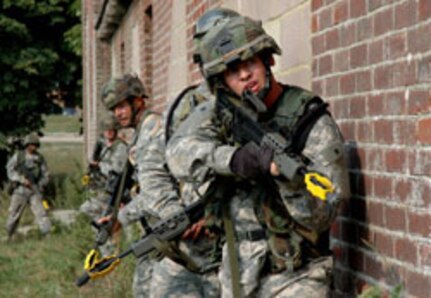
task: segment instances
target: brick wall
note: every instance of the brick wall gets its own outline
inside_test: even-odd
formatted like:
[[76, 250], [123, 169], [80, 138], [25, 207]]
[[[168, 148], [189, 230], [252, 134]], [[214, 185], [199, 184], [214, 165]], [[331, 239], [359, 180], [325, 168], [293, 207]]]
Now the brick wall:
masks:
[[429, 239], [431, 230], [431, 181], [429, 177], [431, 166], [431, 114], [431, 43], [428, 38], [431, 31], [431, 0], [313, 0], [311, 5], [312, 13], [313, 89], [330, 101], [332, 112], [343, 132], [350, 152], [350, 172], [353, 196], [334, 230], [334, 245], [337, 257], [337, 285], [339, 293], [351, 293], [359, 290], [366, 284], [377, 284], [383, 289], [401, 285], [408, 297], [429, 297], [431, 290], [431, 244]]

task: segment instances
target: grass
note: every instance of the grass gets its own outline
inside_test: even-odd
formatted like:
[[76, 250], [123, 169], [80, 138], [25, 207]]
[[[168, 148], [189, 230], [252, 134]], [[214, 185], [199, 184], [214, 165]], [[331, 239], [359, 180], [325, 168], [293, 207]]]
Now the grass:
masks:
[[[0, 264], [0, 297], [102, 297], [132, 297], [132, 281], [136, 258], [131, 256], [124, 259], [116, 269], [106, 277], [91, 282], [79, 289], [75, 284], [76, 279], [83, 273], [83, 263], [86, 255], [94, 243], [94, 233], [91, 229], [87, 218], [78, 215], [78, 219], [72, 226], [66, 227], [55, 221], [53, 231], [48, 238], [42, 238], [37, 229], [32, 231], [27, 235], [18, 234], [13, 242], [6, 242], [6, 232], [4, 228], [0, 229]], [[45, 156], [51, 174], [50, 195], [54, 202], [54, 209], [77, 209], [85, 199], [85, 192], [80, 183], [81, 176], [84, 171], [82, 144], [70, 143], [42, 143], [40, 150]], [[9, 199], [4, 193], [0, 193], [0, 226], [5, 227]], [[26, 208], [19, 226], [33, 224], [34, 218], [30, 210]], [[122, 241], [121, 252], [129, 245]]]
[[53, 115], [47, 115], [43, 117], [45, 122], [45, 126], [42, 131], [45, 133], [78, 133], [80, 129], [81, 125], [80, 121], [78, 116]]

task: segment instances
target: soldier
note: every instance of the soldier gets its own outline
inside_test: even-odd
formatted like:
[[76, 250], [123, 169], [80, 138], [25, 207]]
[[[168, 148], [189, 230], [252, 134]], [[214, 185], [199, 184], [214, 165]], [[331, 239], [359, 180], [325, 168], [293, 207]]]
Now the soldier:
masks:
[[49, 181], [49, 172], [44, 157], [38, 151], [40, 144], [38, 135], [35, 133], [31, 133], [24, 138], [24, 150], [18, 150], [9, 160], [7, 164], [7, 174], [10, 182], [14, 184], [6, 227], [9, 239], [11, 238], [18, 225], [21, 216], [28, 202], [35, 217], [42, 235], [47, 235], [51, 229], [51, 222], [46, 211], [43, 206], [42, 201], [42, 196], [43, 190]]
[[[139, 169], [140, 181], [148, 181], [141, 189], [140, 198], [141, 206], [136, 206], [160, 217], [164, 217], [187, 206], [199, 198], [190, 183], [181, 183], [181, 188], [168, 170], [165, 159], [165, 143], [177, 128], [198, 105], [212, 97], [205, 81], [198, 86], [192, 86], [185, 89], [171, 104], [163, 118], [164, 125], [156, 140], [150, 144], [146, 154], [138, 154], [137, 162]], [[172, 295], [184, 297], [220, 297], [220, 288], [217, 275], [220, 259], [219, 239], [202, 226], [205, 221], [200, 220], [184, 233], [182, 239], [178, 243], [179, 248], [186, 256], [167, 256], [154, 265], [153, 278], [150, 297], [166, 297]], [[238, 16], [237, 12], [222, 8], [217, 8], [202, 15], [196, 23], [194, 38], [195, 45], [194, 62], [200, 64], [199, 41], [211, 27], [220, 25], [231, 17]]]
[[[223, 220], [227, 241], [223, 248], [223, 259], [219, 276], [222, 288], [222, 296], [261, 297], [324, 297], [328, 295], [332, 264], [329, 248], [329, 228], [336, 216], [340, 203], [349, 196], [348, 178], [343, 149], [343, 140], [338, 128], [319, 97], [301, 88], [277, 82], [270, 68], [276, 63], [272, 55], [282, 53], [275, 41], [265, 32], [260, 23], [245, 17], [236, 17], [219, 26], [210, 29], [201, 41], [202, 71], [217, 100], [202, 104], [181, 124], [168, 143], [166, 151], [167, 162], [172, 172], [178, 179], [195, 183], [197, 187], [215, 177], [225, 177], [222, 186], [230, 196], [223, 203], [222, 213], [213, 213]], [[280, 169], [275, 162], [278, 156], [270, 146], [250, 142], [243, 144], [233, 132], [235, 128], [235, 115], [229, 114], [221, 104], [222, 97], [257, 116], [254, 120], [272, 134], [282, 135], [287, 144], [292, 139], [288, 148], [288, 159], [324, 175], [334, 184], [333, 193], [327, 201], [322, 201], [310, 193], [297, 172], [290, 180], [280, 174]]]
[[117, 128], [115, 120], [112, 116], [107, 116], [100, 122], [100, 128], [103, 132], [103, 136], [96, 144], [92, 158], [89, 164], [89, 180], [88, 185], [89, 195], [89, 199], [80, 206], [80, 211], [88, 215], [92, 220], [97, 221], [103, 214], [107, 207], [109, 195], [107, 193], [107, 183], [109, 179], [120, 174], [124, 167], [125, 163], [125, 157], [127, 154], [127, 145], [117, 137]]
[[[146, 152], [148, 146], [155, 137], [160, 127], [160, 116], [146, 107], [145, 99], [149, 98], [139, 77], [127, 74], [120, 78], [113, 79], [104, 86], [102, 94], [102, 101], [109, 110], [113, 112], [122, 129], [135, 128], [135, 133], [129, 145], [129, 159], [134, 167], [136, 172], [136, 153], [140, 154]], [[147, 297], [149, 293], [153, 263], [153, 260], [144, 257], [137, 260], [136, 270], [134, 275], [133, 286], [134, 297]], [[115, 225], [115, 229], [128, 226], [142, 219], [145, 214], [137, 212], [135, 206], [138, 201], [134, 199], [118, 211], [118, 221]], [[141, 186], [146, 182], [138, 179], [139, 185]]]

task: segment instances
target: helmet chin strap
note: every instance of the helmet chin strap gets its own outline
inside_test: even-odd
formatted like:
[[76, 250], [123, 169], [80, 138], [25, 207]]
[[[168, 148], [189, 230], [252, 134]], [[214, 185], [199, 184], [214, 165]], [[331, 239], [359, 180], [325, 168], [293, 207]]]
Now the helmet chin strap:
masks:
[[265, 76], [265, 83], [263, 88], [257, 93], [257, 97], [260, 99], [264, 102], [266, 97], [271, 89], [271, 72], [269, 64], [266, 60], [265, 63], [265, 69], [266, 67]]

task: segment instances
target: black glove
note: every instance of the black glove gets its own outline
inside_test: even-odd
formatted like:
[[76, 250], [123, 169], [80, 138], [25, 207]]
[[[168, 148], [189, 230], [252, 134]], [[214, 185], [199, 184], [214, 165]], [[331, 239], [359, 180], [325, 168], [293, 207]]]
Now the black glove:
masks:
[[266, 146], [259, 147], [254, 142], [250, 142], [236, 150], [234, 154], [230, 163], [230, 168], [232, 171], [234, 173], [245, 178], [258, 178], [256, 177], [269, 174], [273, 155], [273, 151], [270, 147]]

